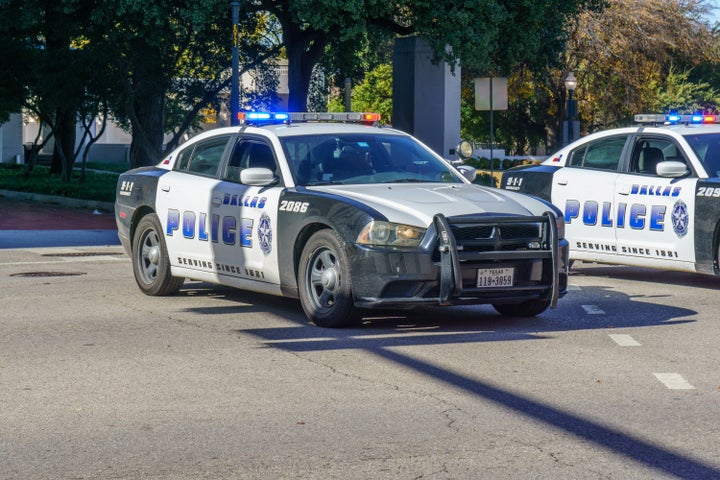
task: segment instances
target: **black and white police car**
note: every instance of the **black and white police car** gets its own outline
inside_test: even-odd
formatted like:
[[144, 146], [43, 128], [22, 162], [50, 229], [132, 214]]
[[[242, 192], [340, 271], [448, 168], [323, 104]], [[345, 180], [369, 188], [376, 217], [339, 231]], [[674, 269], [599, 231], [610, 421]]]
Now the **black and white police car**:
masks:
[[316, 325], [334, 327], [349, 325], [359, 320], [363, 309], [459, 304], [492, 304], [502, 315], [533, 316], [544, 311], [566, 292], [568, 246], [564, 238], [561, 212], [547, 202], [522, 195], [472, 184], [475, 168], [451, 165], [411, 136], [397, 130], [368, 125], [379, 120], [376, 114], [334, 113], [295, 113], [291, 114], [247, 114], [247, 123], [238, 127], [222, 128], [199, 134], [168, 155], [159, 165], [131, 170], [119, 176], [115, 208], [120, 240], [131, 259], [137, 284], [146, 295], [174, 295], [186, 279], [216, 283], [262, 293], [298, 298], [306, 314]]
[[718, 262], [720, 243], [720, 128], [717, 115], [662, 115], [644, 114], [634, 117], [639, 126], [608, 130], [587, 136], [564, 148], [539, 165], [517, 167], [503, 173], [501, 188], [533, 195], [550, 201], [563, 211], [571, 260], [639, 266], [716, 275], [720, 274]]

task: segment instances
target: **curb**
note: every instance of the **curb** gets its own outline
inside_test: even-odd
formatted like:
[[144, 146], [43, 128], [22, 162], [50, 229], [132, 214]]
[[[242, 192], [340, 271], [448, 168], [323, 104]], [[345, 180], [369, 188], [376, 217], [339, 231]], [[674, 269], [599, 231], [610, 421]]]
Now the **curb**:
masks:
[[67, 197], [16, 191], [0, 189], [0, 196], [15, 200], [58, 205], [75, 208], [83, 208], [96, 209], [108, 212], [114, 212], [114, 203], [71, 198]]

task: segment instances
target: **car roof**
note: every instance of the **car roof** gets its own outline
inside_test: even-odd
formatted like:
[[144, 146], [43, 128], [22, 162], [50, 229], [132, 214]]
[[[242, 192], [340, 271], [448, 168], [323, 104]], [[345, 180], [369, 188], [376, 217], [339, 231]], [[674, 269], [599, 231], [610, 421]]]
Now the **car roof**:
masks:
[[716, 134], [720, 133], [720, 124], [699, 124], [695, 125], [676, 124], [672, 125], [637, 125], [629, 127], [623, 127], [604, 130], [593, 133], [581, 138], [561, 149], [564, 150], [577, 146], [579, 141], [583, 143], [592, 140], [619, 134], [626, 134], [643, 133], [650, 134], [654, 133], [675, 136], [683, 136], [701, 134]]
[[262, 130], [270, 132], [279, 137], [302, 135], [333, 134], [383, 134], [408, 135], [392, 128], [365, 125], [353, 123], [329, 122], [295, 122], [297, 123], [267, 125], [256, 127], [247, 127], [247, 132], [250, 133], [254, 130]]
[[332, 122], [295, 122], [287, 124], [249, 125], [222, 127], [204, 131], [192, 137], [189, 141], [193, 142], [218, 135], [243, 133], [282, 137], [325, 134], [377, 134], [410, 136], [406, 133], [389, 127], [384, 127], [354, 123]]

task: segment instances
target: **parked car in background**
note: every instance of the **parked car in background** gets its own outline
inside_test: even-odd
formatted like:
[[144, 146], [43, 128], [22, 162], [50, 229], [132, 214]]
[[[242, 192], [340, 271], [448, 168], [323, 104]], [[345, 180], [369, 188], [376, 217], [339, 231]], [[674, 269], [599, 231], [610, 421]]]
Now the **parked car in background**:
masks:
[[538, 165], [516, 167], [503, 173], [501, 189], [529, 194], [550, 201], [563, 211], [571, 260], [630, 265], [720, 275], [718, 264], [720, 244], [720, 126], [717, 115], [636, 115], [637, 126], [607, 130], [587, 136], [565, 147]]

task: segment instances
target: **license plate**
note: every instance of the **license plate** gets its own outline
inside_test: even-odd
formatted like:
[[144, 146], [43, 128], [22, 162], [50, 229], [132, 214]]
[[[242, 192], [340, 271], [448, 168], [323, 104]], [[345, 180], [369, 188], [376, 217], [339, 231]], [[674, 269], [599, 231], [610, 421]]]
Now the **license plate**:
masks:
[[493, 268], [491, 269], [478, 269], [477, 288], [508, 287], [513, 285], [514, 268]]

